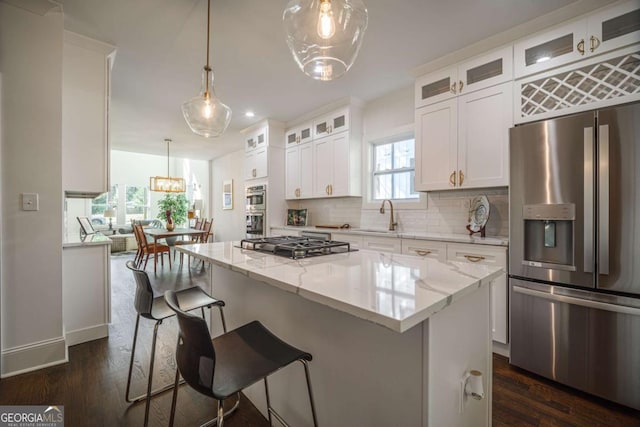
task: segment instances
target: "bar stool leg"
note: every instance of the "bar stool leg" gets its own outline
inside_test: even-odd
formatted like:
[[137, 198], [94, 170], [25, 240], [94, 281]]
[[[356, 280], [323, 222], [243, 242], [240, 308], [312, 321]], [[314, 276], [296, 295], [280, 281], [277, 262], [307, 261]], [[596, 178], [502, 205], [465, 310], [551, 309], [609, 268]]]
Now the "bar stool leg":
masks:
[[316, 427], [318, 427], [317, 417], [316, 410], [313, 397], [311, 382], [310, 377], [308, 363], [306, 360], [301, 359], [300, 362], [304, 365], [308, 391], [314, 425]]
[[[177, 402], [178, 382], [179, 384], [180, 373], [178, 369], [176, 367], [176, 372], [174, 384], [174, 388], [172, 398], [172, 403], [170, 416], [169, 427], [173, 427], [174, 423], [175, 415], [175, 411]], [[179, 339], [178, 337], [178, 342], [176, 346], [176, 349], [179, 344]]]
[[139, 327], [140, 315], [138, 314], [136, 319], [136, 323], [135, 327], [132, 347], [129, 368], [125, 399], [128, 403], [132, 403], [134, 400], [130, 396], [130, 389], [132, 373], [132, 369], [134, 361], [135, 350], [136, 348], [137, 338]]
[[154, 330], [152, 344], [152, 349], [150, 359], [149, 371], [148, 378], [147, 393], [146, 397], [145, 410], [144, 426], [147, 427], [148, 425], [148, 420], [152, 390], [152, 382], [154, 365], [156, 345], [158, 328], [162, 321], [157, 321], [154, 327]]
[[269, 426], [271, 427], [272, 425], [272, 411], [270, 402], [270, 398], [268, 384], [267, 377], [265, 377], [264, 380], [266, 398]]
[[218, 400], [217, 417], [217, 423], [218, 427], [223, 427], [224, 421], [224, 415], [223, 400]]

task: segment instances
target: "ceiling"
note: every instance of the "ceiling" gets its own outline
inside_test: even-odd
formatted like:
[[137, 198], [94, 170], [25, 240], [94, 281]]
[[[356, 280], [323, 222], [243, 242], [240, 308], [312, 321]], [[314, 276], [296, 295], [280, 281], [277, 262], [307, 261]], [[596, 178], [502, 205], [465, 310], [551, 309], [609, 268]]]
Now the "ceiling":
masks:
[[[164, 154], [164, 137], [173, 138], [172, 155], [207, 160], [243, 147], [237, 131], [265, 118], [286, 122], [348, 95], [367, 101], [413, 83], [412, 69], [442, 56], [572, 3], [582, 3], [568, 0], [364, 0], [369, 12], [369, 23], [360, 54], [351, 70], [340, 79], [330, 82], [315, 81], [303, 74], [296, 65], [287, 47], [282, 22], [282, 13], [288, 0], [213, 0], [212, 5], [212, 65], [216, 80], [215, 89], [219, 98], [233, 109], [233, 118], [226, 134], [216, 139], [207, 139], [191, 133], [181, 114], [180, 104], [199, 93], [201, 70], [205, 62], [207, 0], [58, 0], [63, 5], [65, 29], [116, 45], [117, 53], [112, 73], [111, 124], [111, 144], [113, 149], [160, 154]], [[243, 114], [249, 110], [256, 112], [255, 118], [248, 118]]]

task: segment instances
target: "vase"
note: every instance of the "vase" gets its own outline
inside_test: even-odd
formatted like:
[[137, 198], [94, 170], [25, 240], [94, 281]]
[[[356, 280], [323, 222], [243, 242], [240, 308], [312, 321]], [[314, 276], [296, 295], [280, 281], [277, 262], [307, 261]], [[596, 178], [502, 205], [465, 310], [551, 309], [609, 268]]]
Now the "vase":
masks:
[[168, 231], [173, 231], [175, 228], [175, 224], [170, 216], [169, 218], [168, 216], [166, 227]]

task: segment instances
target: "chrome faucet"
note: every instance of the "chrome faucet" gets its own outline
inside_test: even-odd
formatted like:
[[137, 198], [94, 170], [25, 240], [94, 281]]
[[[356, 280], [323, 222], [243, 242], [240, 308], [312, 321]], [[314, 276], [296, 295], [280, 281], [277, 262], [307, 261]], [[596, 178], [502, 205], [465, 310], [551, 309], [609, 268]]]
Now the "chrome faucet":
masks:
[[379, 210], [381, 214], [385, 214], [385, 202], [388, 202], [390, 207], [390, 214], [389, 229], [390, 231], [394, 231], [396, 229], [397, 223], [398, 222], [394, 222], [394, 216], [393, 205], [391, 201], [392, 200], [386, 199], [382, 201], [382, 204]]

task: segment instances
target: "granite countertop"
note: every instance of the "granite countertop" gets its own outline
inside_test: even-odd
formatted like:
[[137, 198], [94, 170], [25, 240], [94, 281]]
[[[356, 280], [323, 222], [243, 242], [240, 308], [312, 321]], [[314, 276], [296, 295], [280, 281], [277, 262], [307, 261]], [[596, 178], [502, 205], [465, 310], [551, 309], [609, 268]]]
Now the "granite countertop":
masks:
[[[503, 269], [497, 267], [460, 262], [444, 262], [407, 255], [387, 254], [365, 250], [296, 260], [239, 248], [239, 242], [218, 242], [205, 244], [179, 246], [177, 250], [218, 266], [236, 271], [254, 279], [335, 309], [384, 326], [396, 332], [406, 331], [480, 286], [488, 283], [503, 273]], [[215, 276], [212, 280], [215, 289]]]
[[342, 229], [319, 228], [311, 226], [273, 226], [272, 224], [271, 229], [275, 229], [303, 231], [312, 231], [334, 233], [344, 233], [380, 237], [427, 240], [461, 243], [477, 244], [497, 246], [508, 246], [508, 238], [499, 236], [484, 237], [484, 239], [478, 235], [471, 236], [467, 233], [437, 233], [414, 231], [395, 231], [364, 229], [354, 228]]
[[92, 246], [99, 245], [108, 245], [112, 244], [112, 240], [108, 237], [100, 233], [95, 233], [97, 234], [88, 235], [81, 239], [79, 234], [67, 235], [63, 235], [63, 248], [70, 247]]

